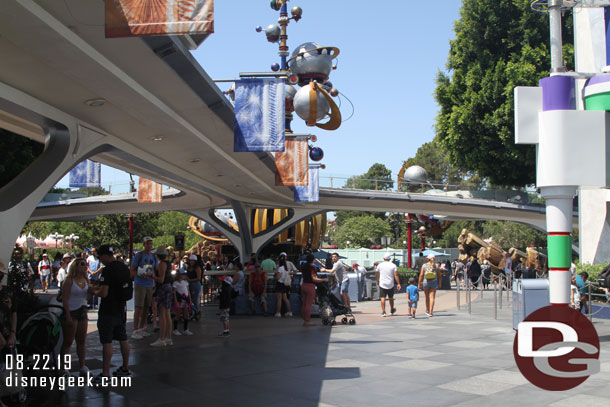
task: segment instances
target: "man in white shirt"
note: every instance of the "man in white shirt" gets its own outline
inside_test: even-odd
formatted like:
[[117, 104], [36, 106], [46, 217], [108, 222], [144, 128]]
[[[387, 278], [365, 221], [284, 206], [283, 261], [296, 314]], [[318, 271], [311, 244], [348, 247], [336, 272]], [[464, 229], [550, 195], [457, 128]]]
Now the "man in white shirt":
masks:
[[391, 257], [391, 253], [386, 253], [384, 256], [384, 261], [377, 266], [376, 275], [377, 283], [379, 287], [382, 311], [382, 317], [386, 317], [385, 304], [386, 296], [389, 298], [391, 310], [391, 315], [396, 315], [396, 310], [394, 307], [394, 282], [396, 282], [398, 291], [401, 289], [396, 265], [390, 261]]
[[337, 284], [340, 288], [340, 293], [343, 300], [344, 304], [347, 308], [351, 310], [351, 306], [350, 299], [348, 292], [349, 284], [349, 278], [344, 265], [339, 259], [338, 253], [333, 253], [332, 256], [333, 268], [330, 270], [325, 268], [321, 268], [321, 271], [331, 273], [335, 275], [337, 280]]

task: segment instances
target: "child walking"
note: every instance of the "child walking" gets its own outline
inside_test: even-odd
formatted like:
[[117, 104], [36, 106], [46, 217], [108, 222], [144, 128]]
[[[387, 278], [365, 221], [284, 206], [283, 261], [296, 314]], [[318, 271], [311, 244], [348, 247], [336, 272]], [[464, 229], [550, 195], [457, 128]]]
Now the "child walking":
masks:
[[415, 319], [415, 317], [419, 295], [418, 292], [419, 292], [418, 287], [414, 278], [410, 278], [408, 282], [409, 286], [407, 287], [406, 292], [408, 303], [408, 312], [409, 318]]
[[229, 316], [230, 308], [232, 297], [232, 276], [226, 276], [221, 278], [222, 282], [220, 295], [219, 297], [220, 321], [223, 325], [223, 331], [217, 335], [220, 337], [230, 337]]
[[[173, 334], [177, 336], [185, 335], [189, 336], [194, 334], [188, 329], [188, 324], [190, 316], [189, 313], [191, 305], [191, 299], [188, 282], [186, 278], [186, 270], [180, 270], [177, 280], [172, 284], [174, 295], [174, 312], [175, 314], [173, 323], [174, 327]], [[178, 324], [181, 314], [183, 318], [184, 329], [182, 333], [178, 329]]]

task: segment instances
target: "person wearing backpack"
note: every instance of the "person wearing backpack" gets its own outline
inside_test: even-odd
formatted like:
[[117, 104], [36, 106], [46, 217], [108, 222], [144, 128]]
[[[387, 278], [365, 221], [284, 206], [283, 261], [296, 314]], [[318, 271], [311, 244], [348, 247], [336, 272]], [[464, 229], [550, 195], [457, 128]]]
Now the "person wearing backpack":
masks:
[[122, 357], [122, 366], [113, 372], [113, 376], [131, 376], [128, 365], [130, 350], [130, 346], [127, 340], [126, 327], [126, 301], [131, 299], [133, 288], [129, 268], [122, 262], [115, 260], [113, 248], [108, 245], [103, 245], [98, 248], [97, 253], [100, 260], [104, 265], [101, 276], [93, 289], [94, 294], [101, 298], [98, 315], [97, 325], [100, 341], [103, 347], [103, 364], [102, 373], [94, 378], [94, 383], [98, 384], [108, 382], [110, 375], [110, 364], [113, 351], [112, 344], [113, 339], [119, 341]]
[[267, 304], [266, 300], [267, 292], [267, 274], [264, 272], [259, 264], [256, 264], [255, 271], [250, 274], [248, 278], [249, 295], [250, 307], [253, 314], [255, 311], [255, 301], [260, 302], [264, 312], [265, 317], [267, 314]]
[[438, 287], [438, 283], [440, 279], [439, 271], [436, 266], [435, 261], [435, 256], [431, 254], [427, 256], [428, 262], [423, 265], [420, 271], [418, 285], [419, 290], [424, 290], [425, 295], [426, 315], [432, 318], [434, 308], [435, 298], [435, 294]]

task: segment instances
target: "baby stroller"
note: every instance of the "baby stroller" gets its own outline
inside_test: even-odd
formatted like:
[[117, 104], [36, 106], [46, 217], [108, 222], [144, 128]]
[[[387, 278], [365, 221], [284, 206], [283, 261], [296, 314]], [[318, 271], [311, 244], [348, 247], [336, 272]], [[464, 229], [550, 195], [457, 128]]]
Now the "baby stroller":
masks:
[[[25, 371], [28, 375], [52, 375], [55, 377], [70, 377], [69, 370], [71, 366], [63, 366], [60, 358], [63, 341], [63, 332], [60, 317], [63, 312], [63, 307], [59, 305], [51, 304], [40, 307], [38, 311], [25, 320], [18, 332], [17, 338], [18, 342], [17, 349], [19, 353], [23, 355]], [[47, 363], [44, 369], [40, 367], [45, 363]]]
[[316, 285], [317, 301], [319, 305], [319, 313], [324, 325], [336, 325], [336, 317], [343, 315], [341, 319], [341, 324], [347, 324], [354, 325], [356, 322], [355, 318], [350, 309], [346, 307], [341, 299], [331, 292], [328, 283], [320, 283]]

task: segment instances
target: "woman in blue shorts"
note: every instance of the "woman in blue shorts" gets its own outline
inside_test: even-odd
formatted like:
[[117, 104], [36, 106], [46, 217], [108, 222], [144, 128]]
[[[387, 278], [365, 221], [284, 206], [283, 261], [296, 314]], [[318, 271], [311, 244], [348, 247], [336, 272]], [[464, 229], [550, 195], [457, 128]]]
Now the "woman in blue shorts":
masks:
[[427, 255], [428, 262], [423, 265], [420, 272], [418, 286], [420, 290], [423, 289], [425, 294], [426, 313], [429, 317], [433, 316], [435, 298], [435, 294], [439, 284], [439, 271], [436, 265], [434, 255]]

